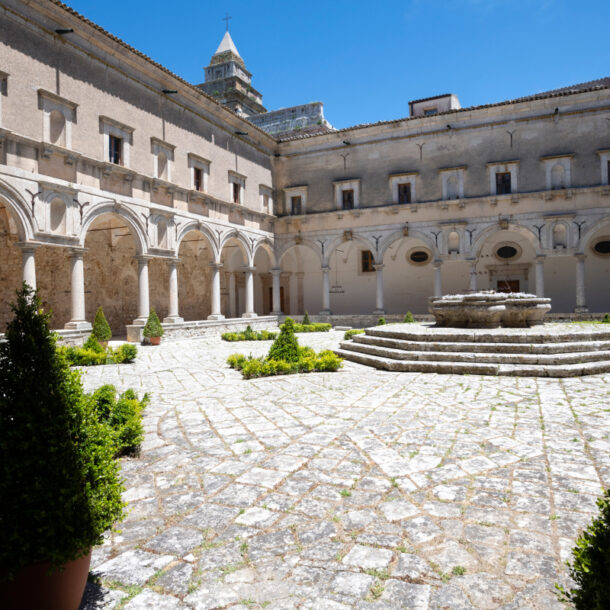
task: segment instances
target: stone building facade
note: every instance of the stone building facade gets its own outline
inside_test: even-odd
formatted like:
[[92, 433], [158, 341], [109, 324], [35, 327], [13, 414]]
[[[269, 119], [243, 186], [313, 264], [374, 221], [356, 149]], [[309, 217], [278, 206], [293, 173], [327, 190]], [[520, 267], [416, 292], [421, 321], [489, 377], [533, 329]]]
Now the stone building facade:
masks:
[[[424, 313], [431, 294], [489, 288], [532, 291], [552, 298], [555, 312], [610, 310], [610, 184], [610, 79], [498, 104], [462, 109], [454, 94], [412, 102], [411, 117], [334, 131], [326, 122], [312, 133], [299, 130], [273, 136], [195, 86], [191, 85], [56, 0], [2, 0], [0, 12], [0, 327], [9, 319], [8, 302], [23, 279], [38, 287], [42, 299], [53, 311], [53, 326], [87, 332], [97, 307], [102, 306], [116, 334], [123, 334], [126, 325], [141, 325], [153, 305], [168, 324], [277, 313]], [[252, 99], [252, 120], [264, 126], [260, 93], [244, 90]], [[226, 70], [239, 67], [237, 50], [225, 39]]]

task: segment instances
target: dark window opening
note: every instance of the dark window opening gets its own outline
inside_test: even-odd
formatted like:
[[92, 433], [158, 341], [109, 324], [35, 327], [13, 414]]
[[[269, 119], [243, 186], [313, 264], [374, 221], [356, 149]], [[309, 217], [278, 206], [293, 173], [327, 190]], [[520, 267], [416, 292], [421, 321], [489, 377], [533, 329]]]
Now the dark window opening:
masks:
[[203, 189], [203, 173], [201, 168], [194, 168], [194, 189], [198, 191], [202, 191]]
[[233, 203], [240, 203], [240, 184], [236, 182], [233, 182], [232, 185]]
[[497, 280], [497, 292], [508, 293], [515, 293], [520, 292], [520, 280]]
[[497, 249], [496, 253], [499, 258], [506, 259], [511, 259], [517, 256], [518, 252], [517, 249], [512, 246], [503, 246]]
[[597, 253], [606, 255], [610, 254], [610, 240], [604, 240], [597, 242], [594, 247], [594, 251]]
[[429, 258], [429, 254], [427, 252], [423, 251], [415, 251], [410, 254], [410, 260], [414, 263], [423, 263], [427, 262]]
[[350, 210], [354, 208], [354, 192], [352, 189], [342, 190], [342, 206], [344, 210]]
[[291, 199], [291, 214], [294, 215], [298, 215], [302, 214], [302, 197], [300, 196], [292, 196]]
[[511, 194], [511, 172], [497, 172], [496, 175], [496, 195]]
[[372, 252], [369, 250], [361, 251], [361, 272], [365, 273], [366, 272], [370, 272], [374, 271], [374, 261]]
[[121, 165], [122, 163], [122, 139], [112, 135], [109, 135], [109, 161], [114, 164]]
[[398, 183], [398, 204], [404, 204], [411, 203], [411, 183]]
[[426, 108], [428, 109], [424, 109], [424, 116], [430, 116], [438, 114], [438, 109], [436, 108]]

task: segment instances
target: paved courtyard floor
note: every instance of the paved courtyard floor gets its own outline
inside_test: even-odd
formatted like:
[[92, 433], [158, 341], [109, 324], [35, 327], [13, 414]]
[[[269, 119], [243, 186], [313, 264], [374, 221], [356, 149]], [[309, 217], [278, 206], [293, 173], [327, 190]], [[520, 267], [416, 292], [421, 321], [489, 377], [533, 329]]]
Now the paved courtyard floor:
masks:
[[[245, 381], [224, 362], [235, 351], [259, 355], [267, 352], [270, 342], [227, 343], [206, 337], [141, 348], [136, 364], [88, 368], [83, 376], [88, 391], [105, 383], [152, 393], [145, 417], [146, 438], [140, 458], [122, 460], [129, 516], [93, 555], [92, 569], [100, 584], [89, 584], [84, 608], [168, 609], [255, 608], [347, 609], [408, 608], [560, 608], [553, 585], [567, 580], [566, 560], [578, 532], [597, 512], [595, 499], [610, 482], [610, 374], [563, 380], [381, 372], [350, 362], [338, 373], [296, 375]], [[318, 349], [338, 346], [342, 332], [299, 335], [300, 342]]]

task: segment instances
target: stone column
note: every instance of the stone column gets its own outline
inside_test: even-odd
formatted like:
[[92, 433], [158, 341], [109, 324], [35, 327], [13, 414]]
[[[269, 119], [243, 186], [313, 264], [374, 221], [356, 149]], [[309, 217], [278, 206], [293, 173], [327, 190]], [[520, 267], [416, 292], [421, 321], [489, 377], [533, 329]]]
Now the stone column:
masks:
[[373, 266], [376, 272], [376, 308], [372, 313], [378, 315], [382, 315], [385, 313], [384, 308], [383, 281], [383, 272], [384, 264], [375, 264]]
[[229, 316], [232, 318], [237, 318], [238, 316], [237, 312], [236, 291], [236, 287], [235, 272], [229, 272], [229, 289], [228, 287], [229, 295]]
[[177, 265], [180, 259], [171, 259], [168, 261], [169, 267], [169, 289], [168, 312], [168, 316], [163, 319], [163, 323], [177, 323], [184, 322], [184, 320], [179, 314], [179, 297], [178, 274]]
[[441, 273], [442, 261], [436, 260], [433, 265], [435, 274], [434, 279], [434, 297], [442, 297], [442, 278]]
[[588, 309], [586, 305], [585, 282], [585, 265], [584, 265], [586, 256], [583, 254], [576, 254], [576, 302], [575, 313], [587, 313]]
[[22, 249], [22, 276], [23, 282], [27, 283], [32, 289], [36, 290], [36, 278], [35, 253], [36, 245], [25, 243], [18, 243], [17, 245]]
[[93, 327], [90, 322], [86, 321], [85, 314], [85, 296], [84, 273], [84, 263], [83, 258], [85, 249], [75, 248], [70, 250], [71, 254], [70, 262], [71, 268], [71, 319], [65, 326], [66, 329], [84, 330], [89, 330]]
[[536, 296], [540, 297], [544, 297], [544, 264], [545, 256], [541, 255], [536, 257], [536, 269], [535, 273], [536, 291]]
[[330, 306], [330, 290], [329, 273], [330, 269], [329, 266], [323, 266], [322, 269], [323, 275], [322, 298], [322, 311], [320, 311], [320, 315], [331, 315]]
[[140, 255], [135, 257], [138, 263], [138, 282], [139, 286], [138, 299], [138, 317], [134, 320], [133, 325], [140, 326], [145, 325], [150, 312], [149, 297], [149, 289], [148, 262], [150, 257], [144, 255]]
[[245, 311], [242, 315], [243, 318], [254, 318], [258, 316], [254, 311], [253, 271], [255, 271], [255, 267], [244, 267], [245, 275]]
[[222, 267], [222, 263], [211, 263], [210, 267], [212, 270], [212, 282], [211, 305], [211, 313], [207, 318], [211, 320], [221, 320], [225, 318], [221, 311], [220, 292], [220, 270]]
[[304, 272], [296, 272], [297, 286], [297, 314], [304, 314], [304, 298], [303, 281], [305, 274]]
[[283, 312], [281, 310], [280, 287], [280, 277], [281, 269], [277, 268], [273, 268], [271, 271], [272, 275], [272, 308], [271, 315], [279, 315]]
[[476, 260], [469, 261], [470, 265], [469, 291], [473, 293], [477, 291], [477, 287], [476, 264]]

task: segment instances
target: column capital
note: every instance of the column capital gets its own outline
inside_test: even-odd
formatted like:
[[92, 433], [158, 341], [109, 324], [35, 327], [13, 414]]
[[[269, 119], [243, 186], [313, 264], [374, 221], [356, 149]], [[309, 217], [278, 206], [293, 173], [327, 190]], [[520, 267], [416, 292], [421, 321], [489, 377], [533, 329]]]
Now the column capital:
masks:
[[252, 266], [245, 266], [241, 269], [245, 272], [248, 272], [253, 273], [256, 271], [256, 267]]
[[214, 270], [219, 270], [224, 266], [223, 263], [215, 262], [213, 262], [209, 264], [209, 267]]
[[443, 261], [441, 260], [434, 260], [433, 263], [433, 267], [436, 269], [440, 269], [443, 263]]
[[378, 264], [373, 264], [373, 268], [377, 271], [382, 271], [385, 266], [384, 264], [380, 263]]
[[148, 264], [149, 260], [150, 260], [155, 257], [153, 257], [149, 255], [139, 254], [134, 257], [140, 265], [141, 264]]
[[330, 266], [328, 265], [323, 265], [321, 268], [323, 272], [328, 273], [330, 270]]
[[305, 272], [301, 272], [296, 272], [295, 274], [297, 278], [301, 279], [305, 276]]
[[15, 245], [19, 247], [23, 252], [33, 252], [42, 244], [38, 243], [26, 242], [15, 242]]
[[72, 257], [81, 258], [82, 258], [84, 254], [88, 251], [88, 248], [80, 247], [70, 247], [68, 249]]
[[536, 254], [535, 259], [537, 263], [543, 263], [546, 258], [546, 255], [542, 254], [541, 255], [537, 255]]
[[281, 272], [281, 269], [279, 268], [272, 268], [270, 271], [273, 276], [279, 276]]
[[578, 253], [573, 256], [579, 261], [580, 261], [584, 262], [587, 257], [586, 254], [582, 253]]

